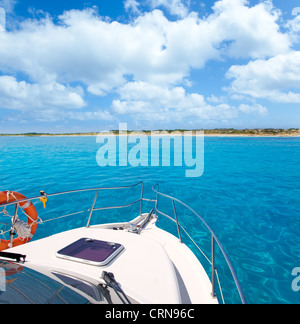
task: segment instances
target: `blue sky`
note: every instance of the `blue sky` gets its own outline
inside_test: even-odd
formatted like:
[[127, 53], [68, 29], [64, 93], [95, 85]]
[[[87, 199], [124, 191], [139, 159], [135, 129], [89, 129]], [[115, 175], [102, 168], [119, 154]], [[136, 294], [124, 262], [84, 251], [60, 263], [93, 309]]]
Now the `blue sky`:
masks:
[[95, 132], [118, 128], [119, 123], [128, 123], [128, 129], [225, 128], [300, 128], [300, 4], [295, 1], [197, 0], [94, 0], [90, 1], [68, 0], [55, 1], [19, 0], [0, 0], [0, 51], [0, 133], [41, 132]]

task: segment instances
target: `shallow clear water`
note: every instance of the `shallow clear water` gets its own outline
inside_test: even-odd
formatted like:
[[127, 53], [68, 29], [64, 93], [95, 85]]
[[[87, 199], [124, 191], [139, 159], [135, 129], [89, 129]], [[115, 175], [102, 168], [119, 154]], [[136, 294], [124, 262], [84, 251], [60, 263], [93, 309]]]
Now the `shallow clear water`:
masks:
[[[96, 160], [96, 155], [100, 145], [96, 143], [96, 137], [0, 137], [0, 190], [11, 190], [20, 192], [27, 196], [38, 196], [41, 189], [51, 193], [83, 188], [128, 185], [141, 181], [145, 182], [145, 197], [154, 198], [151, 188], [153, 184], [158, 183], [162, 192], [176, 197], [190, 205], [208, 222], [223, 244], [236, 270], [249, 303], [298, 303], [300, 295], [292, 289], [292, 270], [300, 265], [300, 138], [223, 138], [211, 137], [205, 138], [205, 171], [201, 178], [185, 178], [186, 167], [98, 167]], [[91, 205], [94, 197], [86, 193], [72, 198], [60, 197], [53, 204], [50, 200], [45, 211], [38, 205], [39, 216], [45, 219], [79, 210], [87, 210]], [[87, 212], [72, 218], [62, 219], [58, 224], [46, 223], [39, 226], [35, 239], [57, 232], [69, 227], [85, 225]], [[110, 193], [103, 193], [101, 204], [105, 205], [123, 203], [121, 191]], [[118, 219], [116, 211], [106, 213], [99, 213], [95, 220], [110, 222]], [[192, 226], [189, 231], [205, 243], [208, 239], [198, 227]], [[183, 222], [192, 221], [191, 215], [186, 214], [179, 220]], [[138, 196], [138, 190], [133, 189], [133, 193]], [[123, 214], [130, 218], [130, 211]], [[167, 226], [162, 219], [161, 226]]]

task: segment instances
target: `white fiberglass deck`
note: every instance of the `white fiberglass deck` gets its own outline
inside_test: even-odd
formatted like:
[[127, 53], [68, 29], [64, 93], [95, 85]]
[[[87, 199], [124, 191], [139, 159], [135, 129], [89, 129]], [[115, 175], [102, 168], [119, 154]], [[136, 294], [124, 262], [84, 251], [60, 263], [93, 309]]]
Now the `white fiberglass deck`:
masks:
[[[76, 277], [96, 285], [104, 283], [101, 277], [103, 271], [112, 272], [127, 296], [139, 303], [154, 304], [175, 304], [186, 303], [200, 304], [217, 303], [217, 299], [211, 297], [211, 284], [207, 275], [199, 262], [190, 250], [175, 237], [155, 227], [155, 219], [139, 235], [123, 230], [113, 230], [111, 225], [101, 225], [93, 227], [77, 229], [55, 235], [14, 248], [7, 251], [26, 255], [26, 267], [36, 270], [54, 278], [53, 272], [58, 272]], [[108, 265], [103, 267], [99, 267], [62, 259], [56, 256], [57, 251], [82, 238], [88, 238], [122, 244], [125, 250]]]

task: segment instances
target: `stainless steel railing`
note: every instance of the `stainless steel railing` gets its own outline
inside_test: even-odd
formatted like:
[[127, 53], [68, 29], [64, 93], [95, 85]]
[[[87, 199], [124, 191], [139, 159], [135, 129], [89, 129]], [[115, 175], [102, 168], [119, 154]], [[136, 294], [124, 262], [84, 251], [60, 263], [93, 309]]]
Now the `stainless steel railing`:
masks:
[[[86, 227], [89, 227], [92, 215], [94, 211], [106, 210], [113, 209], [119, 209], [128, 207], [138, 203], [140, 204], [140, 216], [142, 213], [143, 205], [143, 201], [149, 201], [154, 202], [154, 200], [143, 198], [144, 190], [144, 182], [139, 182], [132, 185], [125, 186], [111, 187], [103, 187], [84, 189], [74, 190], [56, 193], [51, 194], [47, 194], [43, 192], [43, 195], [31, 198], [27, 198], [20, 200], [14, 201], [0, 205], [1, 208], [5, 209], [9, 206], [15, 206], [15, 209], [13, 218], [15, 219], [17, 215], [19, 204], [23, 202], [34, 201], [41, 200], [42, 197], [46, 197], [48, 201], [48, 199], [53, 197], [65, 195], [70, 194], [86, 192], [96, 192], [94, 200], [91, 208], [87, 210], [81, 211], [67, 215], [65, 215], [46, 220], [40, 222], [43, 223], [66, 217], [72, 216], [86, 212], [89, 212], [89, 215]], [[133, 202], [123, 205], [112, 206], [99, 208], [94, 208], [100, 191], [128, 189], [133, 188], [141, 185], [141, 195], [139, 199]], [[10, 235], [10, 239], [12, 240], [14, 231], [14, 225], [12, 225], [9, 231]]]
[[[212, 296], [216, 298], [216, 288], [215, 290], [216, 276], [218, 280], [215, 258], [215, 245], [217, 244], [224, 258], [233, 278], [238, 292], [242, 303], [247, 304], [246, 299], [236, 273], [227, 253], [216, 235], [210, 227], [202, 217], [189, 206], [176, 198], [170, 196], [159, 192], [159, 185], [157, 184], [152, 187], [152, 188], [156, 195], [155, 213], [166, 217], [170, 220], [176, 223], [178, 234], [179, 239], [182, 244], [182, 237], [181, 230], [183, 230], [191, 240], [198, 250], [202, 251], [201, 252], [209, 262], [211, 264], [212, 272], [211, 276], [212, 288]], [[177, 213], [176, 209], [175, 202], [181, 205], [191, 211], [193, 215], [197, 217], [206, 228], [211, 235], [211, 260], [207, 257], [197, 244], [188, 233], [180, 224]], [[171, 200], [174, 214], [174, 218], [166, 214], [158, 209], [158, 204], [159, 196], [161, 196]], [[218, 281], [220, 290], [222, 291], [219, 279]]]
[[[52, 197], [83, 192], [95, 192], [95, 196], [91, 208], [85, 211], [81, 211], [47, 220], [47, 222], [57, 219], [85, 212], [89, 212], [88, 220], [86, 226], [89, 227], [92, 216], [95, 211], [125, 208], [139, 203], [140, 216], [142, 215], [143, 205], [143, 201], [154, 202], [155, 204], [155, 214], [163, 216], [167, 218], [176, 224], [179, 239], [182, 244], [182, 231], [187, 235], [195, 246], [204, 256], [210, 264], [212, 269], [211, 273], [212, 291], [212, 295], [216, 297], [216, 278], [219, 284], [220, 291], [222, 291], [216, 267], [215, 256], [215, 251], [216, 243], [222, 253], [224, 258], [233, 278], [241, 300], [243, 304], [247, 303], [241, 286], [232, 264], [223, 246], [213, 231], [203, 218], [188, 205], [178, 199], [159, 192], [159, 187], [156, 183], [151, 189], [156, 193], [156, 199], [148, 199], [143, 197], [144, 193], [144, 182], [139, 182], [133, 185], [114, 187], [104, 187], [85, 189], [75, 190], [51, 194], [46, 194], [47, 199]], [[191, 211], [193, 215], [197, 217], [206, 228], [211, 236], [211, 260], [209, 259], [189, 234], [184, 227], [180, 224], [175, 202]], [[140, 185], [141, 187], [141, 193], [140, 198], [130, 203], [123, 205], [95, 208], [95, 207], [100, 191], [128, 189], [136, 187]], [[173, 209], [174, 218], [170, 216], [158, 209], [158, 202], [160, 196], [171, 200]], [[3, 203], [0, 207], [3, 208], [14, 205], [15, 207], [15, 214], [17, 213], [19, 204], [23, 202], [41, 200], [41, 195], [33, 198], [29, 198], [4, 204]], [[13, 233], [13, 228], [9, 231]]]

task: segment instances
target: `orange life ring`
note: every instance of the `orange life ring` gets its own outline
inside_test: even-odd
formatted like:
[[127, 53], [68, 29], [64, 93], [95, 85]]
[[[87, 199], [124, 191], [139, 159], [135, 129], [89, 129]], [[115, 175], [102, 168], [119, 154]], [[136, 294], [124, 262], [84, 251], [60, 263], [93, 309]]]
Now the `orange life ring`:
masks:
[[[19, 203], [19, 205], [24, 211], [27, 216], [27, 223], [31, 230], [31, 237], [27, 237], [26, 239], [23, 239], [19, 237], [15, 238], [12, 243], [12, 247], [15, 247], [29, 242], [35, 233], [37, 229], [37, 221], [38, 217], [37, 212], [35, 207], [31, 201], [26, 201]], [[11, 191], [3, 191], [5, 192], [0, 192], [0, 205], [12, 202], [26, 199], [27, 198], [23, 195], [19, 193]], [[9, 247], [10, 240], [6, 240], [0, 239], [0, 251], [2, 251], [8, 249]]]

